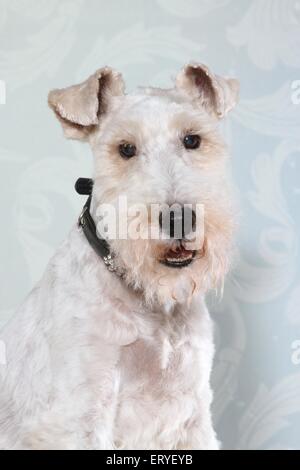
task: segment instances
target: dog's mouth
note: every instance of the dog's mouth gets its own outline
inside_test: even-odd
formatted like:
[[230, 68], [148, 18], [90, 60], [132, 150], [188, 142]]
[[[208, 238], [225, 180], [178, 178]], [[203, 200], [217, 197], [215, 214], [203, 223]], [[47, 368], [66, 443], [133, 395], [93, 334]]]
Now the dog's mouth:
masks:
[[178, 246], [170, 249], [165, 253], [163, 258], [159, 260], [161, 263], [169, 267], [178, 268], [182, 268], [187, 266], [191, 264], [195, 256], [196, 252], [195, 250], [187, 250], [184, 246], [180, 245]]

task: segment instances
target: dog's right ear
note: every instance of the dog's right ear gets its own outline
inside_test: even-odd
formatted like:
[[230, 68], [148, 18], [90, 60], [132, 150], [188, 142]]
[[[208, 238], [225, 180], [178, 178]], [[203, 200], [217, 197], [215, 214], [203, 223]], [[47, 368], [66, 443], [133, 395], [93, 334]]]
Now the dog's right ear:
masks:
[[97, 71], [85, 81], [82, 83], [62, 89], [53, 90], [49, 93], [48, 100], [49, 105], [54, 111], [62, 125], [66, 137], [72, 139], [85, 140], [99, 122], [100, 115], [106, 112], [110, 97], [124, 94], [124, 83], [121, 74], [107, 67]]
[[181, 90], [188, 96], [194, 98], [196, 102], [203, 106], [208, 112], [220, 119], [226, 116], [228, 112], [232, 110], [238, 102], [239, 92], [239, 83], [236, 79], [221, 77], [212, 73], [205, 64], [191, 63], [184, 67], [177, 77], [176, 82], [177, 89]]

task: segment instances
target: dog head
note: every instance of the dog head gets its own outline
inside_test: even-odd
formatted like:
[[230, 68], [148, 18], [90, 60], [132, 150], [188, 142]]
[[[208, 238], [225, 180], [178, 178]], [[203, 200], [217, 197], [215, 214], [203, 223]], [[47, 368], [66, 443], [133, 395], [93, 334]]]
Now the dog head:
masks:
[[[198, 291], [204, 292], [221, 283], [229, 267], [231, 242], [234, 224], [230, 181], [227, 174], [228, 151], [218, 131], [218, 123], [238, 102], [238, 82], [233, 79], [222, 78], [211, 73], [208, 68], [200, 64], [189, 64], [180, 72], [172, 89], [143, 88], [132, 94], [125, 94], [123, 81], [120, 74], [107, 67], [99, 70], [83, 83], [49, 93], [49, 103], [62, 125], [66, 137], [89, 141], [95, 158], [93, 201], [93, 215], [103, 221], [104, 211], [113, 206], [119, 226], [121, 216], [126, 212], [127, 229], [114, 230], [109, 242], [116, 261], [125, 270], [127, 282], [144, 292], [146, 299], [172, 304], [185, 301]], [[171, 207], [167, 224], [163, 224], [165, 207]], [[179, 236], [174, 236], [178, 227], [182, 228]]]

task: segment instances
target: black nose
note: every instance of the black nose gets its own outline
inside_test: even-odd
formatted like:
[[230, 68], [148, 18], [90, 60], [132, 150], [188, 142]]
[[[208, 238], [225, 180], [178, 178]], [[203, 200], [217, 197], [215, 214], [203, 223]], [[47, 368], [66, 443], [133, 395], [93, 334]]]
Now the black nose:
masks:
[[168, 235], [170, 238], [179, 239], [185, 238], [189, 234], [195, 229], [196, 223], [196, 215], [193, 209], [188, 206], [173, 205], [169, 208], [166, 208], [161, 211], [159, 215], [159, 223], [161, 231]]

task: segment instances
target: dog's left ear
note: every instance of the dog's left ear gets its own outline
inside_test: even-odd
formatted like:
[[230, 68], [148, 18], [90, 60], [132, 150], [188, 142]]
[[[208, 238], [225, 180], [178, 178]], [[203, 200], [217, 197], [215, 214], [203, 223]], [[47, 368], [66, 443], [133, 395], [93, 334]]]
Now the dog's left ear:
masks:
[[176, 88], [182, 91], [200, 102], [198, 103], [205, 107], [208, 112], [214, 114], [220, 119], [224, 117], [228, 112], [234, 108], [238, 101], [239, 95], [239, 83], [236, 79], [230, 78], [224, 78], [213, 74], [205, 65], [192, 63], [184, 67], [177, 77], [176, 82]]
[[53, 90], [49, 93], [48, 100], [49, 105], [54, 111], [62, 125], [66, 138], [85, 140], [98, 123], [102, 114], [106, 112], [109, 102], [110, 97], [124, 94], [124, 83], [121, 74], [107, 67], [95, 71], [95, 73], [82, 83], [62, 89]]

